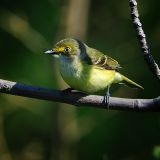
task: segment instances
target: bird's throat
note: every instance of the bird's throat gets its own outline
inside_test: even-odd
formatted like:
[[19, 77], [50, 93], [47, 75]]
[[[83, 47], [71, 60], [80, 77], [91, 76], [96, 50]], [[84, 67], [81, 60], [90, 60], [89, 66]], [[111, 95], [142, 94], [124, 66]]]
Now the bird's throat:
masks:
[[76, 88], [77, 88], [78, 82], [80, 82], [81, 79], [83, 79], [83, 73], [82, 75], [83, 70], [83, 66], [81, 62], [80, 62], [78, 58], [74, 57], [76, 58], [61, 57], [59, 62], [60, 72], [64, 81], [68, 83], [71, 87]]

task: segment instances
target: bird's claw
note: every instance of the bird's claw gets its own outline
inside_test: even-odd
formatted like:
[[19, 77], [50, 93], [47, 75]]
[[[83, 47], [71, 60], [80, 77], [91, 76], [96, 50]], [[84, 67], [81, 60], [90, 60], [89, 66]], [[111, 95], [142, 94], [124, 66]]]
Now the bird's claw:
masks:
[[109, 99], [110, 95], [105, 95], [103, 101], [103, 102], [107, 107], [108, 109], [109, 107]]
[[73, 90], [75, 89], [71, 88], [67, 88], [61, 91], [65, 94], [69, 93]]
[[110, 95], [109, 90], [110, 86], [108, 86], [107, 89], [107, 91], [104, 97], [103, 103], [106, 105], [107, 105], [108, 110], [109, 108], [109, 99]]

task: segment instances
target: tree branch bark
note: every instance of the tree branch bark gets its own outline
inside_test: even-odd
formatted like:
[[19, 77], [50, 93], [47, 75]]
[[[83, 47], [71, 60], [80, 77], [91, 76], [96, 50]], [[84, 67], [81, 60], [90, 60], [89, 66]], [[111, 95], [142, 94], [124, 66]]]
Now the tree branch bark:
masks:
[[105, 106], [107, 105], [103, 103], [103, 96], [92, 95], [88, 95], [80, 92], [65, 92], [53, 89], [49, 89], [40, 87], [33, 86], [24, 84], [0, 79], [0, 92], [15, 95], [26, 97], [34, 98], [44, 100], [54, 101], [63, 103], [72, 104], [81, 107], [81, 106], [86, 107], [86, 106], [91, 107], [103, 108], [105, 109], [131, 111], [160, 111], [160, 97], [152, 99], [134, 99], [122, 98], [110, 97], [109, 102], [109, 106]]
[[138, 40], [139, 40], [141, 49], [144, 55], [144, 58], [148, 66], [153, 74], [159, 79], [160, 79], [160, 70], [157, 63], [155, 61], [152, 55], [151, 54], [151, 53], [146, 40], [146, 36], [144, 32], [142, 27], [142, 23], [140, 22], [139, 15], [137, 7], [137, 3], [136, 0], [129, 0], [129, 5], [130, 5], [132, 21], [137, 34]]

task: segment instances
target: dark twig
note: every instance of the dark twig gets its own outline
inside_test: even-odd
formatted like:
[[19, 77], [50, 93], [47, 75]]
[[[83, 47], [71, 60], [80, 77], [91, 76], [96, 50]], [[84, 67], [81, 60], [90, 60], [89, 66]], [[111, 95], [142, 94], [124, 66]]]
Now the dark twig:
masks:
[[146, 36], [142, 28], [142, 25], [139, 18], [139, 12], [138, 14], [137, 4], [136, 0], [129, 0], [130, 7], [131, 9], [131, 13], [132, 21], [138, 36], [138, 39], [140, 43], [140, 45], [144, 55], [144, 58], [150, 69], [155, 76], [159, 79], [160, 79], [160, 70], [157, 63], [155, 61], [153, 57], [150, 52], [146, 39]]
[[40, 87], [37, 87], [29, 85], [4, 80], [0, 79], [0, 92], [9, 94], [16, 95], [33, 98], [44, 100], [56, 101], [59, 102], [77, 105], [78, 106], [84, 106], [102, 108], [109, 109], [107, 108], [114, 110], [120, 110], [139, 111], [160, 111], [160, 97], [153, 99], [132, 99], [122, 98], [110, 97], [109, 101], [109, 105], [108, 107], [104, 104], [103, 103], [103, 97], [101, 96], [91, 95], [87, 95], [83, 93], [79, 92], [68, 92], [66, 93], [61, 91], [48, 89]]

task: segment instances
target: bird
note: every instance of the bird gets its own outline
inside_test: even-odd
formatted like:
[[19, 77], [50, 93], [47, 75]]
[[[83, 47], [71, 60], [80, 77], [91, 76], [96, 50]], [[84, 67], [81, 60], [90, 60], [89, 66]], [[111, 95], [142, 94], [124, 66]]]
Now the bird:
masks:
[[89, 94], [93, 94], [104, 95], [104, 103], [110, 104], [109, 103], [109, 96], [110, 98], [109, 90], [110, 86], [115, 83], [124, 84], [125, 84], [130, 87], [144, 89], [143, 87], [120, 73], [119, 71], [121, 67], [119, 63], [114, 59], [100, 51], [96, 49], [90, 47], [81, 41], [77, 39], [71, 38], [65, 38], [56, 43], [52, 49], [46, 51], [45, 53], [48, 54], [52, 55], [57, 59], [60, 72], [61, 75], [64, 81], [73, 89]]

